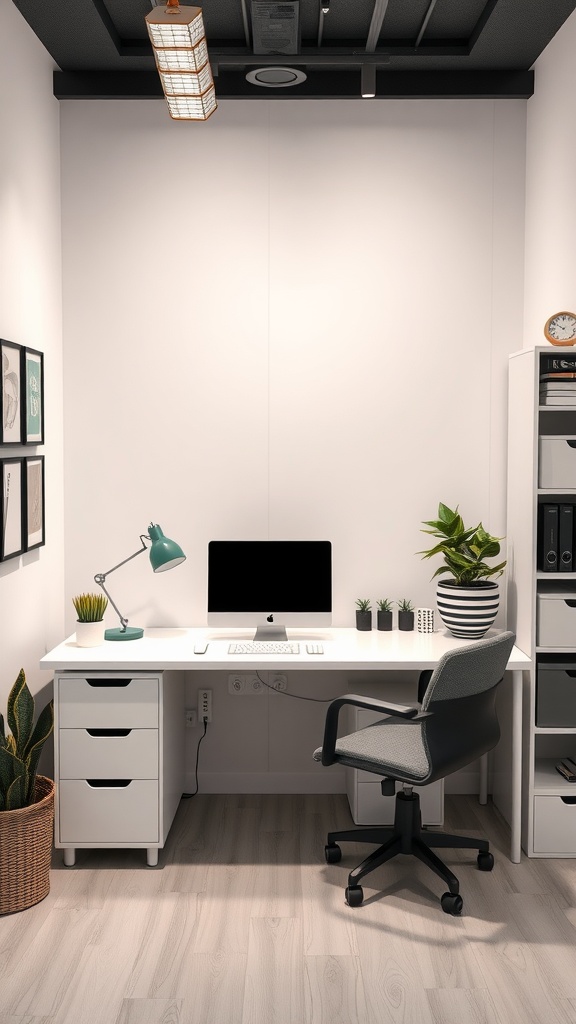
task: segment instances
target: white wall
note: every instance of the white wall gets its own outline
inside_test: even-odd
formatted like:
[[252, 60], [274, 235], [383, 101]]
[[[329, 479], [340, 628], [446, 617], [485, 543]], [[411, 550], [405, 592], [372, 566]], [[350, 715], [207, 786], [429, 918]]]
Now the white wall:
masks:
[[0, 337], [45, 352], [45, 446], [0, 448], [0, 457], [15, 457], [37, 453], [45, 455], [46, 481], [46, 546], [0, 564], [0, 711], [4, 712], [7, 694], [22, 666], [33, 693], [42, 688], [42, 704], [51, 694], [50, 675], [38, 669], [39, 658], [61, 638], [64, 626], [63, 611], [62, 364], [59, 126], [59, 105], [52, 95], [52, 61], [12, 3], [1, 0], [0, 13]]
[[527, 114], [526, 198], [526, 266], [524, 347], [547, 344], [543, 333], [544, 324], [551, 315], [561, 310], [576, 311], [576, 191], [574, 185], [574, 164], [576, 157], [576, 139], [571, 129], [576, 115], [576, 63], [573, 56], [576, 43], [576, 12], [565, 23], [535, 64], [535, 95], [528, 101]]
[[[205, 125], [172, 123], [163, 102], [75, 102], [62, 103], [63, 233], [65, 333], [66, 631], [74, 631], [73, 594], [93, 586], [92, 578], [132, 552], [151, 518], [187, 550], [187, 563], [155, 578], [143, 556], [109, 579], [110, 590], [134, 625], [201, 624], [206, 621], [206, 547], [211, 538], [329, 538], [334, 544], [334, 624], [353, 625], [356, 597], [411, 598], [415, 604], [433, 605], [432, 567], [416, 554], [428, 541], [419, 528], [443, 500], [496, 533], [503, 533], [505, 518], [506, 380], [507, 354], [521, 346], [525, 102], [520, 101], [224, 102]], [[223, 772], [221, 754], [246, 713], [255, 743], [229, 750], [236, 772], [307, 770], [323, 712], [321, 705], [279, 705], [277, 697], [242, 712], [221, 681], [216, 696], [220, 703], [203, 756], [204, 771]]]

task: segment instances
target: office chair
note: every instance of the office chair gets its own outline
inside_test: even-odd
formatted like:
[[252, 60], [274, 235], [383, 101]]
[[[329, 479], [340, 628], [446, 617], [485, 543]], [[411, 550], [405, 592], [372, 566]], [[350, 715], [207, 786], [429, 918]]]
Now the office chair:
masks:
[[[430, 848], [466, 848], [478, 850], [477, 863], [480, 870], [491, 871], [495, 862], [487, 841], [422, 828], [419, 797], [411, 787], [428, 785], [470, 764], [497, 744], [500, 732], [495, 706], [496, 690], [503, 677], [515, 639], [513, 632], [506, 632], [446, 653], [432, 673], [418, 709], [348, 693], [331, 702], [327, 711], [323, 744], [312, 756], [324, 765], [337, 763], [383, 776], [381, 784], [383, 796], [394, 795], [397, 780], [403, 785], [396, 795], [394, 824], [329, 832], [325, 849], [326, 863], [338, 863], [342, 855], [338, 841], [375, 843], [379, 846], [360, 865], [350, 872], [345, 894], [348, 905], [356, 907], [363, 903], [363, 891], [359, 882], [365, 875], [400, 853], [415, 855], [444, 880], [450, 889], [441, 898], [442, 910], [451, 915], [461, 914], [463, 904], [458, 879]], [[337, 737], [339, 711], [345, 705], [367, 708], [391, 716], [340, 738]]]

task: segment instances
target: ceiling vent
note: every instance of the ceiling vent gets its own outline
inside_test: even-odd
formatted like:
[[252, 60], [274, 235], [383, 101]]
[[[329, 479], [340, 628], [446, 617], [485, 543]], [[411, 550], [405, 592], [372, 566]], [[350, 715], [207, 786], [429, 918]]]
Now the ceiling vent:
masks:
[[253, 46], [254, 55], [293, 55], [298, 53], [300, 49], [300, 33], [299, 0], [286, 0], [286, 2], [269, 2], [269, 0], [252, 0], [251, 11]]

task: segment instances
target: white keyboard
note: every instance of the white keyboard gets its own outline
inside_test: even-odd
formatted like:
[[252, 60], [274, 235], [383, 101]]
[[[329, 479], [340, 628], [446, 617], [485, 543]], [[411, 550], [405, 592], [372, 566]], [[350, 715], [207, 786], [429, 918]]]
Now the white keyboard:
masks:
[[299, 643], [294, 642], [254, 641], [248, 641], [250, 642], [230, 643], [228, 653], [231, 654], [298, 654], [300, 649]]

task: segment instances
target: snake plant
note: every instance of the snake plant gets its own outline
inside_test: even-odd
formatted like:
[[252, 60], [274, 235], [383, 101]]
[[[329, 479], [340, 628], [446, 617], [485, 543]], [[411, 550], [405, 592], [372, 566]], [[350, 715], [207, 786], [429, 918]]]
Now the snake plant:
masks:
[[37, 767], [43, 746], [53, 730], [54, 720], [53, 704], [52, 700], [45, 706], [34, 725], [35, 701], [27, 685], [23, 668], [21, 669], [8, 697], [7, 710], [7, 722], [10, 732], [6, 733], [4, 719], [0, 713], [0, 812], [19, 809], [34, 803]]

